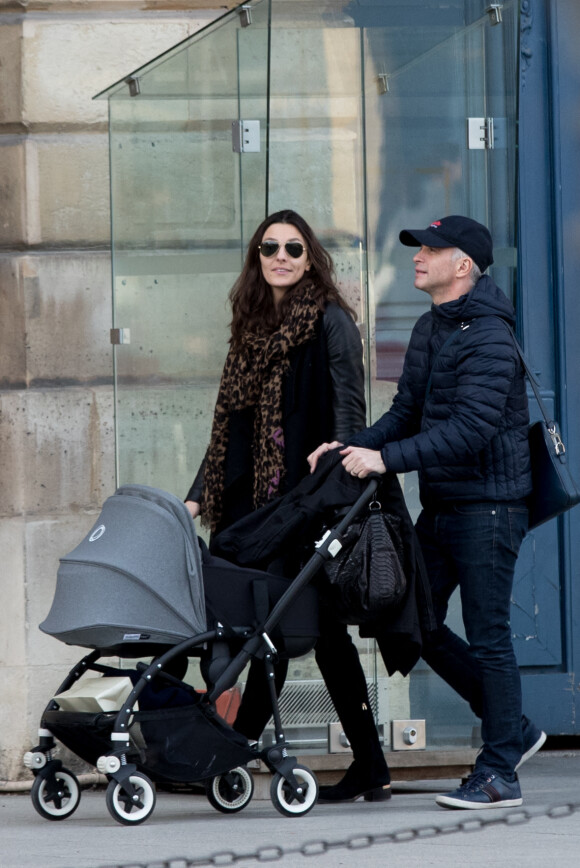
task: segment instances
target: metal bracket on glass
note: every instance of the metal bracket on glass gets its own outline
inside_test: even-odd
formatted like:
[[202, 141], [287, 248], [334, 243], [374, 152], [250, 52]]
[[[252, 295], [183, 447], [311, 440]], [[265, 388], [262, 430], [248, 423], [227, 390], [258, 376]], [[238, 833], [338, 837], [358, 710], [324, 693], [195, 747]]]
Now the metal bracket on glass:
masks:
[[490, 117], [485, 118], [482, 117], [478, 118], [467, 118], [467, 139], [468, 149], [492, 149], [495, 147], [494, 134], [494, 119]]
[[379, 73], [377, 76], [377, 80], [378, 90], [379, 94], [384, 94], [389, 92], [389, 75], [386, 73]]
[[503, 4], [499, 3], [494, 3], [487, 7], [485, 11], [490, 17], [490, 22], [492, 26], [502, 23], [502, 12]]
[[232, 148], [235, 153], [255, 153], [260, 152], [260, 120], [240, 120], [232, 122]]
[[249, 27], [252, 23], [252, 7], [249, 5], [243, 5], [239, 11], [240, 18], [240, 22], [242, 27]]
[[140, 79], [136, 76], [130, 76], [125, 80], [128, 86], [130, 95], [132, 97], [138, 96], [140, 93]]
[[129, 344], [131, 343], [130, 334], [130, 328], [110, 328], [110, 343], [114, 345]]

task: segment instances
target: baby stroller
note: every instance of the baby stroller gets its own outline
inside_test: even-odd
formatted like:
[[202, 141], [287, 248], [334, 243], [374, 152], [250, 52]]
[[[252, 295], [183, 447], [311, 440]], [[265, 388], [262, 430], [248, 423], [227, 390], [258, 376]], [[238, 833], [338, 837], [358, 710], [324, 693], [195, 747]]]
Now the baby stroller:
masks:
[[[80, 544], [61, 560], [53, 604], [40, 629], [68, 644], [94, 649], [74, 666], [46, 707], [40, 724], [38, 745], [25, 755], [24, 764], [36, 776], [30, 793], [34, 807], [45, 818], [56, 821], [72, 816], [82, 797], [77, 777], [53, 756], [57, 740], [108, 777], [106, 805], [113, 818], [121, 824], [136, 825], [146, 820], [155, 809], [155, 785], [202, 782], [211, 805], [225, 814], [240, 811], [250, 802], [255, 786], [247, 764], [261, 759], [273, 775], [269, 794], [276, 809], [285, 816], [305, 815], [317, 803], [318, 785], [313, 773], [288, 754], [274, 683], [274, 663], [278, 657], [299, 657], [313, 648], [318, 632], [317, 590], [310, 581], [324, 563], [340, 549], [339, 537], [376, 491], [377, 480], [373, 479], [335, 528], [319, 541], [305, 566], [291, 582], [271, 573], [240, 567], [211, 555], [199, 539], [186, 506], [173, 495], [144, 485], [125, 485], [108, 498], [96, 523]], [[217, 715], [214, 704], [220, 695], [234, 685], [250, 658], [263, 658], [271, 696], [275, 743], [259, 751]], [[183, 680], [189, 657], [199, 657], [206, 692], [197, 691]], [[153, 657], [151, 664], [137, 662], [132, 671], [97, 662], [112, 655], [125, 661]]]

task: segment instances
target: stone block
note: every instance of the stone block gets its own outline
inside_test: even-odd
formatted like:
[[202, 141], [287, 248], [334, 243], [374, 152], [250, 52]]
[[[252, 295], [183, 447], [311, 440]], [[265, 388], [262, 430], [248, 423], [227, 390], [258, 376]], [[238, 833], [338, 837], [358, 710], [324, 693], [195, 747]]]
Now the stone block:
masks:
[[25, 175], [25, 147], [23, 138], [9, 136], [0, 138], [0, 195], [2, 203], [0, 214], [0, 247], [9, 247], [23, 244], [27, 238], [26, 217], [26, 198], [23, 192], [27, 187]]
[[[129, 384], [149, 381], [153, 384], [173, 379], [182, 379], [195, 386], [200, 381], [219, 380], [227, 351], [231, 313], [227, 300], [228, 293], [239, 272], [228, 268], [240, 267], [240, 257], [223, 252], [210, 251], [193, 255], [173, 256], [137, 257], [132, 261], [120, 257], [116, 259], [115, 294], [116, 323], [121, 327], [130, 329], [131, 344], [118, 348], [117, 369], [120, 382]], [[228, 258], [235, 260], [230, 266]]]
[[35, 164], [29, 168], [39, 180], [36, 189], [28, 191], [31, 208], [38, 209], [34, 222], [38, 229], [38, 238], [34, 240], [44, 246], [108, 246], [110, 242], [110, 211], [108, 135], [104, 132], [91, 134], [62, 133], [58, 136], [48, 135], [34, 135], [28, 145], [27, 158]]
[[[17, 389], [30, 384], [50, 386], [72, 383], [110, 383], [112, 379], [112, 350], [109, 333], [111, 323], [110, 278], [110, 258], [108, 254], [60, 254], [41, 256], [0, 256], [0, 337], [3, 354], [3, 366], [0, 384], [9, 389]], [[0, 436], [4, 440], [11, 435], [5, 431]]]
[[[18, 260], [19, 284], [24, 301], [27, 331], [26, 380], [32, 386], [53, 386], [112, 383], [113, 365], [110, 331], [112, 322], [111, 299], [110, 255], [106, 253], [55, 253], [22, 257]], [[8, 346], [12, 346], [12, 354], [17, 354], [17, 334], [8, 339]]]
[[[25, 538], [26, 553], [27, 621], [28, 626], [27, 645], [27, 658], [31, 666], [45, 668], [47, 672], [53, 667], [72, 667], [86, 652], [81, 648], [69, 646], [41, 631], [38, 626], [47, 616], [53, 601], [60, 558], [74, 549], [85, 536], [97, 519], [100, 512], [100, 508], [83, 510], [78, 513], [53, 518], [49, 517], [27, 522]], [[43, 690], [55, 691], [59, 685], [55, 681]], [[105, 495], [112, 494], [110, 489]], [[44, 701], [49, 700], [48, 694]]]
[[[224, 115], [219, 123], [204, 122], [194, 130], [187, 129], [186, 124], [189, 107], [187, 101], [178, 100], [173, 103], [144, 102], [138, 115], [126, 113], [127, 129], [119, 130], [116, 124], [111, 124], [111, 161], [115, 241], [117, 245], [185, 248], [214, 241], [229, 241], [234, 248], [240, 232], [240, 159], [232, 150], [231, 123], [238, 115], [237, 101], [217, 101]], [[176, 106], [180, 108], [181, 119], [168, 120], [168, 128], [159, 127], [159, 106], [177, 111]], [[262, 167], [261, 178], [265, 176], [263, 154], [248, 154], [250, 161], [257, 160]], [[259, 184], [252, 195], [261, 200]], [[116, 115], [128, 105], [115, 106]]]
[[2, 364], [0, 374], [0, 387], [21, 388], [26, 384], [26, 322], [25, 299], [20, 280], [19, 257], [6, 255], [0, 257], [0, 347], [2, 347]]
[[121, 389], [117, 411], [119, 484], [134, 483], [151, 485], [171, 492], [180, 498], [186, 495], [207, 449], [217, 391], [216, 384], [199, 384], [194, 387], [154, 388]]
[[4, 205], [0, 217], [0, 247], [11, 247], [26, 244], [63, 247], [68, 246], [95, 246], [104, 247], [110, 245], [110, 218], [108, 135], [104, 132], [87, 135], [76, 134], [13, 136], [0, 139], [0, 188]]
[[4, 8], [48, 12], [54, 15], [69, 12], [73, 9], [77, 12], [81, 11], [85, 14], [102, 12], [111, 15], [116, 12], [128, 14], [132, 12], [144, 10], [149, 12], [152, 16], [157, 12], [163, 12], [173, 14], [182, 13], [184, 17], [194, 11], [197, 18], [204, 17], [209, 10], [216, 10], [220, 14], [239, 5], [239, 0], [145, 0], [105, 0], [48, 0], [0, 0], [0, 10]]
[[[25, 584], [23, 579], [25, 563], [24, 548], [25, 526], [24, 520], [20, 518], [0, 520], [0, 550], [2, 554], [2, 570], [0, 576], [0, 598], [2, 602], [0, 609], [0, 668], [22, 666], [25, 659], [26, 641], [26, 597]], [[1, 704], [6, 703], [6, 696]]]
[[[55, 694], [74, 664], [84, 657], [89, 650], [75, 647], [75, 655], [70, 648], [71, 656], [70, 662], [65, 664], [33, 665], [28, 665], [29, 692], [26, 719], [26, 730], [23, 734], [24, 740], [20, 756], [38, 742], [38, 730], [45, 707]], [[54, 757], [60, 758], [70, 770], [76, 773], [87, 771], [86, 764], [62, 746], [58, 741]], [[53, 639], [55, 645], [62, 644]]]
[[[2, 666], [2, 702], [0, 702], [0, 729], [2, 736], [0, 743], [0, 780], [17, 780], [28, 776], [22, 764], [22, 757], [24, 752], [37, 743], [32, 741], [36, 731], [31, 731], [28, 722], [27, 710], [29, 685], [26, 661], [23, 657], [20, 665]], [[38, 721], [35, 730], [38, 731]]]
[[218, 13], [212, 10], [192, 16], [181, 16], [178, 11], [174, 18], [161, 18], [144, 11], [143, 17], [106, 19], [96, 12], [94, 17], [68, 15], [37, 18], [23, 21], [23, 49], [26, 59], [23, 87], [23, 120], [35, 124], [104, 123], [107, 119], [107, 101], [92, 101], [96, 94], [172, 47], [209, 23]]
[[3, 484], [0, 490], [0, 515], [37, 514], [49, 515], [76, 511], [81, 508], [97, 507], [114, 488], [113, 387], [87, 388], [71, 387], [66, 389], [29, 390], [0, 393], [0, 407], [2, 422], [0, 428], [0, 444], [3, 457]]
[[21, 31], [21, 21], [10, 19], [0, 25], [0, 56], [2, 60], [2, 66], [4, 70], [10, 70], [10, 74], [4, 74], [0, 76], [0, 125], [20, 123], [21, 98], [20, 100], [22, 68], [21, 43], [20, 37]]
[[[44, 709], [72, 667], [68, 665], [30, 666], [23, 660], [22, 665], [2, 667], [2, 682], [3, 700], [0, 704], [0, 726], [3, 734], [0, 746], [0, 781], [32, 780], [32, 775], [23, 765], [22, 759], [24, 754], [38, 743], [38, 731]], [[67, 766], [76, 772], [86, 771], [86, 765], [59, 745], [54, 755], [65, 759]], [[77, 660], [83, 656], [81, 651], [77, 656]]]
[[110, 219], [108, 135], [104, 132], [87, 135], [76, 134], [13, 136], [0, 139], [0, 188], [4, 205], [0, 217], [0, 246], [8, 247], [26, 244], [63, 247], [68, 246], [108, 246], [110, 242]]

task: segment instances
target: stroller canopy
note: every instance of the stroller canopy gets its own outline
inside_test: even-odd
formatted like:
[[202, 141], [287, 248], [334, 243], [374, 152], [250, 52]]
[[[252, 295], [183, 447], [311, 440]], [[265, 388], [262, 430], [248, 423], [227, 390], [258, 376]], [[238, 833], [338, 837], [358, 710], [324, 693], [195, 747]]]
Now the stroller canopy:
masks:
[[99, 518], [89, 533], [73, 551], [61, 558], [53, 604], [47, 617], [40, 625], [40, 629], [66, 643], [93, 648], [158, 644], [173, 645], [207, 630], [200, 550], [193, 521], [184, 503], [168, 492], [142, 485], [125, 485], [105, 501]]

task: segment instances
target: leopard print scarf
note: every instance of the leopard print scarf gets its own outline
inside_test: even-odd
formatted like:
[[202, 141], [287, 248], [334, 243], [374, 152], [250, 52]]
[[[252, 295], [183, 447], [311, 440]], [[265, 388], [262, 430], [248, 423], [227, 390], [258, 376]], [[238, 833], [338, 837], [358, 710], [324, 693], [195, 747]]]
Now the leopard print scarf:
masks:
[[228, 420], [231, 411], [254, 407], [253, 454], [255, 458], [253, 470], [253, 508], [258, 508], [276, 496], [284, 475], [284, 440], [282, 420], [282, 396], [283, 378], [289, 367], [289, 349], [313, 339], [321, 310], [314, 300], [313, 287], [309, 286], [293, 299], [285, 319], [277, 331], [269, 335], [246, 333], [240, 350], [230, 349], [225, 364], [218, 393], [209, 448], [207, 453], [201, 501], [202, 524], [215, 532], [222, 515], [222, 498], [225, 482], [224, 472], [228, 438]]

